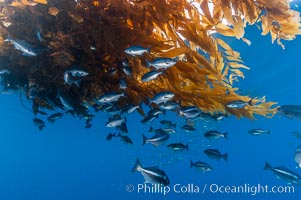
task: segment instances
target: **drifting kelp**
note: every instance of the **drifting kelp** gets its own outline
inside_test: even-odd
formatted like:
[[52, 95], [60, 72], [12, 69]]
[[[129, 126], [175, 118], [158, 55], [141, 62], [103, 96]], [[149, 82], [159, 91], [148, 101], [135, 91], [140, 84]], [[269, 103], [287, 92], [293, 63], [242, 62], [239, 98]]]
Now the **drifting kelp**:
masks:
[[[234, 51], [224, 40], [218, 36], [222, 35], [236, 38], [251, 43], [244, 37], [244, 30], [247, 25], [257, 24], [261, 25], [263, 35], [271, 33], [272, 41], [276, 40], [281, 45], [281, 39], [290, 40], [300, 33], [300, 22], [299, 13], [289, 9], [289, 3], [285, 0], [268, 1], [264, 0], [201, 0], [197, 1], [171, 0], [164, 1], [158, 0], [108, 0], [90, 1], [86, 0], [68, 1], [52, 0], [54, 1], [27, 0], [11, 1], [7, 0], [0, 4], [1, 14], [0, 45], [1, 67], [11, 73], [1, 75], [3, 91], [12, 90], [22, 90], [26, 92], [26, 96], [33, 101], [33, 110], [36, 115], [40, 107], [54, 109], [58, 107], [74, 111], [77, 115], [82, 116], [87, 114], [87, 105], [97, 106], [97, 101], [104, 93], [113, 92], [124, 93], [126, 97], [118, 100], [119, 107], [131, 104], [138, 105], [143, 102], [148, 104], [148, 100], [163, 91], [170, 91], [176, 96], [172, 99], [181, 102], [181, 106], [190, 105], [196, 106], [206, 113], [230, 113], [239, 117], [253, 118], [254, 114], [266, 116], [272, 116], [277, 112], [277, 108], [272, 108], [275, 102], [265, 102], [265, 98], [257, 98], [239, 95], [235, 92], [239, 89], [233, 87], [234, 81], [244, 77], [242, 69], [249, 69], [243, 63], [238, 52]], [[161, 57], [174, 58], [177, 64], [166, 69], [159, 77], [147, 82], [141, 80], [144, 74], [151, 70], [146, 67], [148, 62]], [[81, 78], [79, 83], [76, 78], [67, 84], [63, 77], [68, 78], [68, 71], [75, 68], [86, 71], [89, 75]], [[134, 44], [150, 49], [150, 53], [145, 53], [141, 56], [130, 56], [123, 51]], [[227, 107], [228, 103], [237, 101], [252, 102], [238, 109]], [[132, 71], [131, 75], [124, 73], [124, 61]], [[27, 50], [35, 53], [29, 56], [23, 52]], [[21, 40], [21, 47], [17, 48], [16, 42]], [[120, 82], [126, 83], [126, 87], [120, 88]], [[9, 37], [12, 42], [4, 42]]]

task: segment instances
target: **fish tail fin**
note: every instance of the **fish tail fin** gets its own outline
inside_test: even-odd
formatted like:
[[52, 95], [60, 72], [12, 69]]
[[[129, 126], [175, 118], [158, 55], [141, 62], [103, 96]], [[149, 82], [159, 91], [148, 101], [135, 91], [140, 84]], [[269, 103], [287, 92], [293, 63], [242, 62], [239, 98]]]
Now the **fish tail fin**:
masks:
[[272, 169], [272, 166], [267, 162], [266, 161], [264, 168], [264, 170], [267, 170]]
[[152, 132], [154, 130], [151, 125], [150, 128], [148, 132]]
[[188, 145], [189, 145], [188, 143], [185, 147], [188, 152], [189, 149]]
[[134, 166], [131, 171], [134, 172], [136, 172], [140, 170], [141, 168], [141, 166], [139, 158], [138, 157]]
[[146, 68], [150, 68], [151, 66], [151, 62], [148, 60], [146, 60]]
[[267, 130], [267, 134], [270, 134], [270, 130]]
[[190, 169], [194, 164], [192, 160], [191, 159], [190, 162]]
[[248, 102], [248, 105], [253, 106], [254, 105], [252, 101], [254, 99], [250, 99]]
[[228, 153], [226, 153], [223, 155], [223, 158], [227, 163], [228, 159]]
[[146, 144], [147, 142], [147, 137], [146, 139], [145, 135], [141, 135], [143, 136], [143, 141], [142, 145]]
[[225, 139], [228, 139], [228, 132], [226, 132], [223, 134]]
[[176, 123], [175, 123], [171, 125], [174, 126], [172, 127], [176, 128]]

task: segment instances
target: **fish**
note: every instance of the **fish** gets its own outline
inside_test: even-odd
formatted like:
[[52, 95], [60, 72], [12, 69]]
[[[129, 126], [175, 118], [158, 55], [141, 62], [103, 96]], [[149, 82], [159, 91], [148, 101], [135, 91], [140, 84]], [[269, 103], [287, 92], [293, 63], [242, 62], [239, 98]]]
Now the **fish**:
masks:
[[270, 131], [269, 130], [257, 129], [252, 129], [248, 131], [249, 134], [254, 135], [269, 134], [270, 134]]
[[185, 117], [187, 119], [194, 119], [198, 117], [202, 113], [200, 109], [198, 107], [194, 106], [189, 106], [185, 107], [182, 107], [179, 111], [179, 115]]
[[36, 125], [40, 131], [41, 130], [44, 128], [45, 128], [45, 122], [42, 120], [38, 118], [34, 118], [33, 121], [35, 126]]
[[99, 98], [98, 102], [103, 104], [106, 103], [110, 103], [118, 101], [120, 97], [125, 96], [125, 94], [123, 93], [110, 92], [106, 93], [100, 97], [100, 100]]
[[186, 149], [188, 152], [188, 145], [189, 144], [185, 145], [181, 143], [173, 143], [166, 146], [174, 151], [184, 151]]
[[132, 113], [137, 110], [140, 106], [141, 105], [135, 105], [129, 104], [121, 108], [121, 113], [124, 114], [122, 113], [128, 114]]
[[301, 145], [299, 145], [295, 151], [295, 161], [300, 169], [301, 167]]
[[158, 116], [152, 115], [148, 115], [143, 119], [140, 121], [144, 124], [146, 124], [150, 123]]
[[41, 42], [43, 41], [41, 34], [42, 33], [38, 30], [36, 30], [36, 35], [37, 39]]
[[295, 131], [291, 133], [293, 134], [292, 135], [296, 137], [297, 139], [301, 140], [301, 133], [300, 133], [296, 131]]
[[113, 137], [116, 137], [116, 133], [112, 134], [113, 133], [109, 133], [106, 137], [107, 142], [108, 141], [111, 141]]
[[46, 112], [39, 110], [36, 112], [42, 115], [48, 115]]
[[169, 134], [173, 134], [177, 132], [173, 129], [171, 128], [161, 128], [161, 130]]
[[154, 71], [150, 71], [145, 74], [141, 77], [142, 82], [148, 82], [155, 79], [164, 72], [158, 71], [152, 70]]
[[132, 172], [141, 172], [142, 176], [143, 175], [145, 182], [146, 183], [158, 184], [162, 184], [165, 186], [169, 185], [170, 183], [169, 179], [165, 172], [156, 166], [144, 168], [142, 166], [140, 163], [139, 159], [138, 158], [132, 170]]
[[224, 119], [224, 118], [228, 116], [223, 114], [218, 113], [216, 114], [215, 114], [212, 116], [215, 121], [220, 121]]
[[131, 139], [126, 135], [123, 135], [119, 133], [117, 136], [118, 137], [120, 137], [121, 141], [125, 143], [126, 144], [131, 144], [132, 146], [133, 143]]
[[226, 161], [227, 161], [228, 157], [228, 153], [225, 153], [223, 156], [218, 149], [207, 149], [205, 150], [204, 151], [204, 152], [209, 158], [219, 160], [222, 158]]
[[278, 108], [278, 113], [279, 113], [284, 116], [291, 119], [295, 118], [301, 120], [301, 105], [283, 105]]
[[68, 96], [66, 96], [60, 92], [59, 91], [59, 96], [58, 96], [63, 106], [69, 110], [74, 110], [74, 108], [72, 104], [70, 103], [68, 98], [66, 97]]
[[57, 113], [55, 113], [51, 115], [47, 118], [48, 121], [53, 123], [54, 122], [56, 121], [54, 120], [61, 119], [63, 116], [63, 114], [59, 112]]
[[9, 74], [10, 74], [10, 71], [7, 69], [1, 69], [0, 71], [0, 75]]
[[301, 176], [298, 174], [285, 167], [279, 166], [281, 167], [273, 167], [268, 163], [266, 161], [264, 168], [264, 170], [269, 170], [275, 173], [276, 177], [284, 180], [290, 184], [297, 185], [301, 185]]
[[92, 124], [90, 123], [86, 123], [85, 128], [88, 129], [92, 127]]
[[116, 129], [123, 133], [128, 133], [128, 129], [125, 122], [121, 123], [121, 125], [117, 126], [116, 125]]
[[89, 73], [83, 70], [76, 69], [70, 69], [72, 70], [67, 70], [65, 71], [69, 73], [74, 77], [83, 77], [89, 75]]
[[122, 89], [126, 89], [127, 88], [127, 84], [125, 79], [121, 79], [120, 82], [119, 86], [121, 90]]
[[148, 68], [152, 66], [157, 69], [166, 69], [170, 67], [171, 67], [176, 64], [177, 60], [175, 59], [163, 57], [159, 57], [161, 58], [156, 58], [151, 62], [147, 60], [146, 61], [146, 67]]
[[171, 92], [167, 91], [162, 91], [164, 92], [160, 92], [154, 95], [155, 96], [151, 99], [150, 100], [150, 104], [153, 103], [158, 104], [166, 102], [172, 99], [175, 95]]
[[192, 126], [185, 124], [187, 125], [183, 125], [181, 128], [185, 131], [183, 132], [192, 132], [197, 130]]
[[80, 87], [80, 81], [82, 80], [78, 79], [77, 80], [67, 71], [65, 71], [64, 74], [64, 84], [66, 84], [70, 86], [72, 86], [72, 84], [74, 84], [78, 87]]
[[150, 53], [150, 48], [145, 48], [141, 46], [131, 46], [127, 48], [123, 51], [127, 54], [133, 56], [140, 56], [144, 54], [145, 53]]
[[241, 109], [245, 107], [247, 105], [253, 106], [252, 101], [252, 99], [247, 102], [240, 100], [232, 101], [226, 104], [227, 109], [228, 108], [237, 109]]
[[110, 117], [107, 123], [104, 125], [107, 127], [114, 127], [121, 126], [123, 122], [124, 123], [126, 122], [126, 119], [125, 118], [121, 118], [120, 116], [115, 117], [117, 116], [115, 116], [111, 118]]
[[25, 41], [12, 39], [9, 35], [8, 38], [4, 41], [9, 42], [11, 42], [14, 46], [14, 48], [20, 51], [21, 51], [23, 56], [37, 56], [37, 53], [35, 52], [34, 51], [30, 44], [29, 44]]
[[172, 123], [171, 121], [167, 120], [161, 120], [160, 123], [161, 124], [165, 126], [170, 128], [173, 127], [175, 128], [176, 127], [176, 123]]
[[206, 172], [212, 171], [213, 169], [210, 165], [204, 162], [201, 161], [193, 162], [191, 159], [190, 164], [190, 168], [192, 168], [192, 167], [200, 170], [205, 173]]
[[204, 135], [207, 139], [211, 140], [223, 138], [228, 139], [227, 134], [228, 136], [228, 132], [223, 133], [219, 133], [221, 132], [214, 130], [210, 130], [212, 131], [208, 131], [204, 133]]
[[125, 66], [123, 67], [123, 71], [127, 76], [131, 76], [132, 74], [132, 68], [129, 66]]
[[154, 146], [158, 146], [164, 144], [169, 138], [169, 134], [168, 134], [163, 131], [159, 132], [156, 132], [154, 136], [150, 138], [146, 138], [145, 135], [141, 135], [143, 136], [143, 145], [147, 143], [150, 143], [154, 145]]
[[159, 104], [158, 105], [161, 110], [174, 111], [178, 110], [179, 108], [179, 104], [175, 101], [166, 101], [168, 102], [164, 102]]
[[154, 108], [150, 110], [149, 110], [147, 114], [148, 115], [152, 115], [156, 116], [160, 114], [165, 114], [165, 111], [159, 110], [161, 109]]

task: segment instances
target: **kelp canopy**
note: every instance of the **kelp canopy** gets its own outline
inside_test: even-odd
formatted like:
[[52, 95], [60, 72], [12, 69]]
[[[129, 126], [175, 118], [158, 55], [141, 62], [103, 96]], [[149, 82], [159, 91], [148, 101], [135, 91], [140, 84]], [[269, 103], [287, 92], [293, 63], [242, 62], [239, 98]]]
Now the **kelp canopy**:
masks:
[[[112, 91], [126, 93], [126, 98], [119, 99], [118, 106], [146, 102], [160, 91], [170, 91], [175, 94], [174, 100], [180, 101], [182, 105], [194, 105], [199, 107], [202, 111], [210, 113], [230, 113], [239, 117], [253, 118], [255, 114], [266, 116], [272, 116], [277, 112], [277, 108], [272, 108], [275, 102], [265, 102], [265, 98], [257, 98], [239, 95], [235, 92], [239, 89], [233, 87], [234, 81], [244, 77], [242, 69], [249, 69], [243, 63], [238, 52], [234, 51], [219, 35], [234, 37], [250, 43], [244, 36], [244, 30], [246, 26], [256, 24], [261, 27], [263, 35], [270, 34], [274, 43], [275, 39], [281, 46], [281, 40], [293, 40], [300, 31], [300, 18], [298, 12], [291, 10], [287, 0], [186, 0], [101, 0], [97, 1], [81, 0], [74, 1], [48, 0], [2, 0], [0, 4], [1, 15], [0, 44], [0, 68], [9, 70], [9, 74], [1, 75], [2, 83], [2, 93], [11, 90], [24, 90], [28, 98], [32, 99], [35, 108], [42, 107], [53, 109], [63, 106], [58, 98], [58, 94], [65, 94], [79, 116], [87, 111], [86, 105], [94, 105], [99, 97], [105, 93]], [[163, 75], [154, 80], [147, 82], [141, 81], [141, 77], [150, 70], [146, 66], [146, 60], [153, 60], [159, 57], [177, 58], [177, 63], [165, 71]], [[79, 86], [64, 84], [64, 72], [74, 67], [78, 67], [89, 72], [89, 76], [84, 77]], [[36, 56], [29, 57], [23, 55], [10, 43], [4, 41], [9, 37], [24, 41], [41, 52]], [[150, 53], [135, 57], [125, 54], [124, 50], [131, 45], [139, 45], [150, 48]], [[239, 100], [247, 102], [252, 98], [252, 105], [248, 105], [240, 109], [232, 109], [225, 106], [228, 102]], [[133, 71], [133, 75], [129, 77], [123, 71], [123, 59], [128, 59]], [[120, 89], [120, 82], [123, 78], [127, 84], [127, 89]], [[39, 32], [41, 39], [35, 36]]]

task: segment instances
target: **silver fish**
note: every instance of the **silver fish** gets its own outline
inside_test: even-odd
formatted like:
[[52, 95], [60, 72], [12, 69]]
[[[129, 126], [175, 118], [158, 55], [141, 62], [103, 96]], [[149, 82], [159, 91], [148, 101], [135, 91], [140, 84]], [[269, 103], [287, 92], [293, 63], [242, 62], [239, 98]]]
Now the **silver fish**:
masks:
[[150, 103], [161, 104], [159, 103], [164, 103], [170, 100], [175, 96], [172, 92], [167, 91], [163, 91], [165, 92], [162, 92], [155, 94], [153, 98], [151, 100], [150, 98]]
[[160, 75], [163, 73], [161, 71], [157, 71], [153, 70], [154, 71], [150, 71], [143, 75], [141, 79], [143, 82], [147, 82], [155, 79]]
[[143, 119], [140, 121], [144, 124], [152, 123], [151, 122], [157, 117], [159, 116], [152, 115], [148, 115]]
[[238, 109], [244, 108], [247, 104], [248, 105], [252, 106], [252, 98], [250, 101], [246, 102], [245, 102], [241, 100], [232, 101], [226, 104], [226, 106], [227, 108]]
[[143, 145], [147, 143], [150, 143], [154, 145], [154, 146], [158, 146], [164, 144], [167, 139], [168, 141], [169, 135], [170, 134], [168, 134], [163, 131], [159, 132], [155, 132], [157, 133], [151, 138], [146, 138], [143, 134]]
[[268, 163], [266, 162], [264, 169], [265, 170], [270, 170], [274, 172], [276, 176], [276, 177], [280, 178], [291, 184], [297, 185], [301, 185], [301, 176], [298, 174], [290, 170], [285, 167], [279, 166], [281, 167], [273, 167]]
[[145, 53], [149, 53], [150, 51], [150, 49], [149, 48], [145, 48], [141, 46], [131, 46], [127, 48], [124, 51], [125, 53], [130, 55], [133, 56], [140, 56], [144, 54]]
[[301, 168], [301, 144], [300, 147], [299, 145], [295, 151], [295, 161], [298, 165], [299, 168]]
[[190, 161], [190, 165], [191, 169], [193, 167], [198, 169], [202, 171], [203, 172], [208, 172], [213, 170], [213, 168], [208, 164], [204, 162], [198, 161], [196, 162]]
[[248, 131], [249, 134], [254, 135], [269, 134], [270, 134], [270, 131], [269, 130], [257, 129], [252, 129]]
[[184, 131], [185, 132], [192, 132], [197, 130], [192, 126], [188, 125], [184, 125], [181, 127]]
[[101, 98], [97, 101], [100, 103], [111, 103], [119, 100], [120, 97], [124, 96], [124, 93], [109, 92], [107, 93], [106, 93], [100, 97]]
[[158, 184], [162, 184], [165, 186], [169, 185], [169, 179], [165, 172], [161, 170], [156, 166], [152, 167], [143, 168], [140, 163], [139, 159], [138, 158], [132, 170], [132, 172], [141, 172], [142, 176], [143, 175], [145, 182], [146, 183]]
[[123, 114], [124, 113], [128, 114], [132, 113], [140, 107], [140, 105], [126, 105], [125, 107], [121, 108], [121, 113]]
[[0, 75], [9, 74], [10, 74], [10, 71], [6, 69], [2, 69], [1, 71], [0, 69]]
[[148, 68], [152, 66], [157, 69], [166, 69], [170, 67], [171, 67], [177, 63], [176, 59], [168, 58], [158, 58], [154, 59], [151, 63], [150, 61], [146, 61], [146, 67]]
[[161, 103], [158, 105], [160, 109], [165, 110], [171, 111], [175, 111], [175, 110], [179, 109], [179, 104], [175, 101], [166, 101], [168, 102]]
[[68, 72], [74, 77], [83, 77], [89, 75], [89, 73], [83, 70], [76, 69], [72, 69], [70, 70], [66, 70], [66, 72]]
[[16, 49], [22, 52], [22, 55], [27, 56], [37, 56], [37, 53], [33, 51], [32, 47], [31, 46], [31, 45], [24, 41], [18, 40], [16, 40], [12, 39], [9, 35], [8, 38], [4, 41], [10, 42], [14, 45], [15, 49]]
[[165, 126], [170, 128], [173, 127], [175, 128], [176, 127], [176, 123], [173, 124], [171, 121], [167, 120], [161, 120], [160, 123], [161, 124]]
[[117, 117], [118, 118], [114, 117], [113, 118], [109, 118], [109, 119], [105, 126], [108, 127], [115, 127], [120, 126], [127, 121], [126, 120], [125, 118]]

